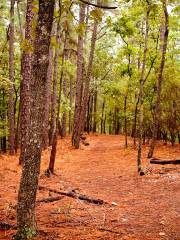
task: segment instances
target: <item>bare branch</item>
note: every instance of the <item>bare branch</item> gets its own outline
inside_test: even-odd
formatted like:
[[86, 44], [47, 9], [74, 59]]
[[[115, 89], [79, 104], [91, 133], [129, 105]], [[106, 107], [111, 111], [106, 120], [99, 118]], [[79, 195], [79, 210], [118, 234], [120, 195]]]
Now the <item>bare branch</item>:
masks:
[[89, 0], [78, 0], [85, 4], [87, 4], [98, 8], [107, 9], [116, 9], [117, 7], [118, 6], [113, 6], [101, 5], [89, 2]]

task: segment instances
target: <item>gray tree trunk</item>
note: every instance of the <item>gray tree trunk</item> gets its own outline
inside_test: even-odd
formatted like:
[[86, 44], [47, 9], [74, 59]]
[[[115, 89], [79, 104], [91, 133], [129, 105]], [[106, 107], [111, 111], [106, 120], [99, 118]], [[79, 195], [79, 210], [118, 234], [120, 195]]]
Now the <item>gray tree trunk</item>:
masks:
[[[79, 148], [80, 137], [79, 132], [79, 128], [81, 124], [80, 122], [81, 104], [81, 91], [83, 79], [83, 52], [84, 38], [84, 34], [80, 33], [79, 33], [78, 37], [77, 56], [77, 68], [76, 87], [75, 103], [74, 120], [74, 124], [72, 138], [72, 144], [75, 148]], [[81, 25], [84, 23], [85, 17], [85, 5], [80, 3], [79, 20], [79, 25]]]
[[52, 145], [53, 141], [56, 131], [56, 121], [57, 111], [56, 113], [57, 107], [57, 89], [58, 71], [58, 60], [59, 54], [60, 36], [60, 29], [61, 31], [60, 24], [60, 19], [57, 24], [56, 39], [56, 43], [57, 45], [55, 51], [54, 62], [54, 66], [53, 83], [53, 90], [52, 101], [51, 118], [51, 134], [50, 145]]
[[152, 140], [150, 146], [150, 148], [148, 154], [148, 158], [152, 158], [154, 151], [157, 136], [158, 128], [158, 124], [161, 114], [161, 106], [160, 108], [161, 100], [161, 95], [163, 80], [163, 73], [165, 62], [166, 52], [167, 48], [168, 36], [168, 27], [169, 23], [168, 22], [169, 20], [167, 8], [167, 0], [163, 0], [164, 21], [164, 26], [161, 30], [161, 62], [159, 67], [159, 71], [157, 83], [157, 93], [155, 105], [154, 121], [153, 126], [153, 133]]
[[25, 161], [24, 160], [25, 153], [26, 149], [27, 136], [29, 120], [30, 108], [30, 84], [32, 76], [32, 66], [33, 52], [32, 47], [33, 49], [32, 28], [32, 24], [34, 15], [33, 10], [33, 0], [28, 0], [27, 2], [26, 17], [25, 38], [27, 45], [24, 50], [22, 56], [22, 79], [20, 89], [20, 137], [21, 141], [19, 162], [20, 164]]
[[46, 91], [45, 108], [44, 128], [43, 139], [43, 144], [42, 144], [44, 149], [46, 149], [49, 145], [49, 117], [51, 97], [51, 86], [52, 80], [53, 60], [53, 49], [50, 45], [49, 56], [49, 62], [47, 74]]
[[9, 35], [9, 76], [10, 84], [9, 89], [8, 108], [9, 126], [9, 149], [10, 155], [13, 155], [15, 152], [14, 144], [15, 136], [15, 125], [14, 106], [14, 8], [15, 0], [11, 0], [10, 9], [10, 16]]
[[97, 34], [98, 22], [95, 18], [94, 22], [93, 31], [91, 41], [91, 46], [90, 50], [89, 59], [88, 65], [87, 74], [84, 91], [81, 108], [80, 118], [80, 122], [81, 126], [80, 126], [78, 134], [80, 139], [80, 135], [84, 129], [85, 122], [85, 118], [87, 110], [89, 95], [89, 91], [90, 83], [92, 75], [92, 71], [93, 65], [94, 54], [96, 42]]
[[144, 87], [145, 75], [146, 61], [148, 46], [148, 40], [149, 26], [149, 22], [150, 6], [149, 1], [146, 1], [147, 3], [146, 23], [146, 29], [144, 43], [144, 51], [143, 58], [141, 75], [140, 84], [139, 101], [140, 105], [139, 122], [139, 133], [138, 150], [137, 163], [138, 171], [141, 175], [142, 168], [141, 164], [142, 152], [142, 148], [143, 130], [143, 120], [144, 112], [143, 114], [144, 92]]
[[25, 153], [23, 167], [18, 196], [17, 215], [17, 231], [15, 239], [25, 239], [32, 238], [36, 231], [35, 208], [36, 195], [37, 191], [41, 157], [43, 133], [44, 109], [47, 75], [48, 64], [49, 58], [48, 59], [50, 40], [51, 31], [53, 19], [55, 0], [39, 0], [39, 9], [36, 29], [35, 33], [34, 48], [34, 56], [32, 68], [32, 79], [30, 87], [31, 98], [30, 113], [30, 120], [28, 126], [28, 140]]

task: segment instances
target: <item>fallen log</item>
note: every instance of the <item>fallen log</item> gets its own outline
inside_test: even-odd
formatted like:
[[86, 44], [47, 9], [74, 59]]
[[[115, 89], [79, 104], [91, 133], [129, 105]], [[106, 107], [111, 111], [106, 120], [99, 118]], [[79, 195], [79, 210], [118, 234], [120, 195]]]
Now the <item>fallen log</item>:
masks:
[[7, 230], [16, 228], [14, 227], [16, 226], [5, 222], [0, 222], [0, 230], [6, 231]]
[[150, 161], [151, 164], [158, 164], [162, 165], [169, 164], [180, 164], [180, 160], [179, 159], [167, 160], [163, 160], [156, 158], [152, 158]]
[[38, 200], [37, 199], [37, 203], [48, 203], [61, 200], [63, 197], [64, 196], [58, 196], [56, 197], [51, 197]]
[[116, 234], [121, 235], [122, 235], [122, 233], [118, 231], [115, 231], [111, 229], [107, 228], [98, 228], [99, 231], [104, 231]]
[[51, 192], [65, 196], [66, 196], [77, 199], [85, 201], [89, 203], [100, 205], [105, 204], [106, 204], [108, 203], [103, 200], [99, 199], [95, 199], [83, 194], [81, 194], [77, 192], [75, 191], [77, 190], [72, 190], [68, 192], [55, 190], [56, 189], [51, 189], [44, 186], [39, 186], [39, 190], [49, 190], [47, 191]]

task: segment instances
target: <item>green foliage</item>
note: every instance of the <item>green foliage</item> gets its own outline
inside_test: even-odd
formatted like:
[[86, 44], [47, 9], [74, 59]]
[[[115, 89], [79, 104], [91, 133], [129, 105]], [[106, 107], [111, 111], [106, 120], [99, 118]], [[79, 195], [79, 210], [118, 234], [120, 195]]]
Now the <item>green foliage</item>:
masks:
[[[114, 122], [115, 110], [117, 110], [116, 116], [120, 121], [123, 129], [123, 123], [126, 116], [128, 123], [128, 132], [130, 133], [134, 116], [134, 112], [139, 92], [139, 83], [143, 58], [145, 27], [145, 21], [147, 6], [146, 1], [136, 0], [132, 1], [128, 0], [118, 0], [119, 8], [112, 11], [105, 11], [101, 9], [91, 7], [89, 13], [87, 22], [79, 25], [78, 20], [78, 13], [77, 2], [73, 2], [69, 0], [63, 0], [61, 3], [61, 10], [56, 8], [54, 15], [54, 19], [56, 23], [60, 19], [61, 31], [61, 36], [60, 46], [57, 45], [56, 36], [51, 36], [51, 45], [54, 54], [56, 48], [59, 47], [60, 51], [58, 62], [58, 79], [60, 79], [63, 71], [63, 80], [66, 79], [67, 87], [67, 96], [62, 95], [61, 102], [61, 116], [64, 111], [74, 110], [74, 98], [71, 109], [69, 99], [70, 79], [72, 83], [73, 98], [75, 94], [77, 54], [77, 44], [78, 34], [86, 37], [84, 44], [84, 79], [86, 75], [91, 44], [92, 28], [94, 21], [98, 21], [98, 26], [96, 46], [94, 57], [92, 78], [90, 85], [90, 94], [94, 95], [96, 91], [98, 96], [97, 107], [97, 125], [102, 119], [102, 106], [105, 99], [105, 112], [107, 121], [110, 125]], [[179, 8], [178, 1], [172, 0], [168, 2], [170, 11], [169, 20], [169, 31], [168, 48], [163, 76], [164, 81], [162, 92], [162, 108], [161, 124], [164, 129], [169, 129], [174, 115], [176, 116], [176, 125], [180, 115], [179, 102], [179, 96], [178, 92], [180, 88], [179, 69], [179, 51], [178, 46], [179, 30]], [[163, 18], [162, 1], [151, 0], [150, 3], [151, 7], [149, 23], [149, 35], [147, 57], [147, 62], [145, 72], [146, 80], [144, 88], [144, 126], [148, 129], [152, 129], [153, 122], [154, 106], [157, 87], [156, 84], [158, 76], [159, 64], [161, 59], [159, 30], [163, 22]], [[8, 135], [8, 125], [7, 112], [8, 106], [9, 74], [8, 69], [9, 65], [8, 44], [9, 6], [7, 1], [3, 0], [0, 4], [0, 92], [0, 137]], [[32, 45], [26, 40], [22, 39], [19, 32], [19, 20], [15, 10], [15, 36], [14, 49], [15, 63], [14, 67], [15, 71], [15, 80], [14, 87], [16, 91], [16, 114], [15, 118], [17, 123], [17, 110], [19, 106], [19, 93], [21, 78], [21, 57], [23, 51], [32, 53], [34, 49]], [[37, 21], [38, 4], [38, 0], [33, 1], [34, 6], [33, 10], [34, 14], [32, 36], [34, 40]], [[26, 3], [22, 1], [19, 2], [21, 20], [23, 28], [25, 27], [25, 21]], [[66, 49], [68, 58], [62, 63], [62, 59], [64, 47], [65, 35], [66, 33]], [[124, 101], [126, 96], [127, 98], [127, 106], [126, 113], [124, 113]], [[58, 84], [58, 92], [60, 89], [60, 84]]]

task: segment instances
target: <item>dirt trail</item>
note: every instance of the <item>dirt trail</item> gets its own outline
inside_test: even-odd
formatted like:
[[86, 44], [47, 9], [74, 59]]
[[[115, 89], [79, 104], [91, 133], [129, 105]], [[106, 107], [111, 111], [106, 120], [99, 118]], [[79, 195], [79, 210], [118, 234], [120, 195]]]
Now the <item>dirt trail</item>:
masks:
[[[126, 150], [124, 147], [124, 138], [121, 136], [102, 136], [88, 136], [89, 146], [81, 146], [80, 150], [75, 150], [70, 147], [70, 139], [59, 140], [56, 163], [56, 175], [48, 178], [43, 173], [47, 167], [50, 150], [44, 151], [42, 159], [42, 167], [40, 181], [40, 185], [46, 186], [54, 189], [66, 191], [75, 189], [81, 193], [96, 198], [100, 198], [111, 204], [99, 206], [88, 204], [82, 201], [65, 197], [62, 200], [50, 203], [41, 203], [37, 204], [37, 218], [39, 233], [37, 240], [55, 239], [76, 240], [91, 240], [95, 239], [108, 240], [118, 239], [135, 240], [153, 240], [157, 239], [180, 240], [180, 213], [179, 209], [180, 203], [180, 169], [178, 165], [157, 166], [148, 166], [149, 174], [140, 178], [137, 174], [136, 159], [136, 151], [131, 145], [131, 140], [129, 139], [130, 145]], [[15, 223], [15, 211], [13, 207], [16, 204], [18, 183], [21, 168], [17, 166], [18, 157], [0, 156], [0, 221], [4, 221], [13, 224]], [[179, 146], [174, 147], [159, 145], [155, 153], [155, 157], [168, 158], [177, 158], [180, 154], [180, 150]], [[41, 189], [38, 193], [38, 200], [51, 196], [57, 195]], [[10, 230], [5, 232], [0, 231], [0, 239], [9, 239], [15, 230]], [[144, 162], [148, 147], [144, 146], [143, 152]]]

